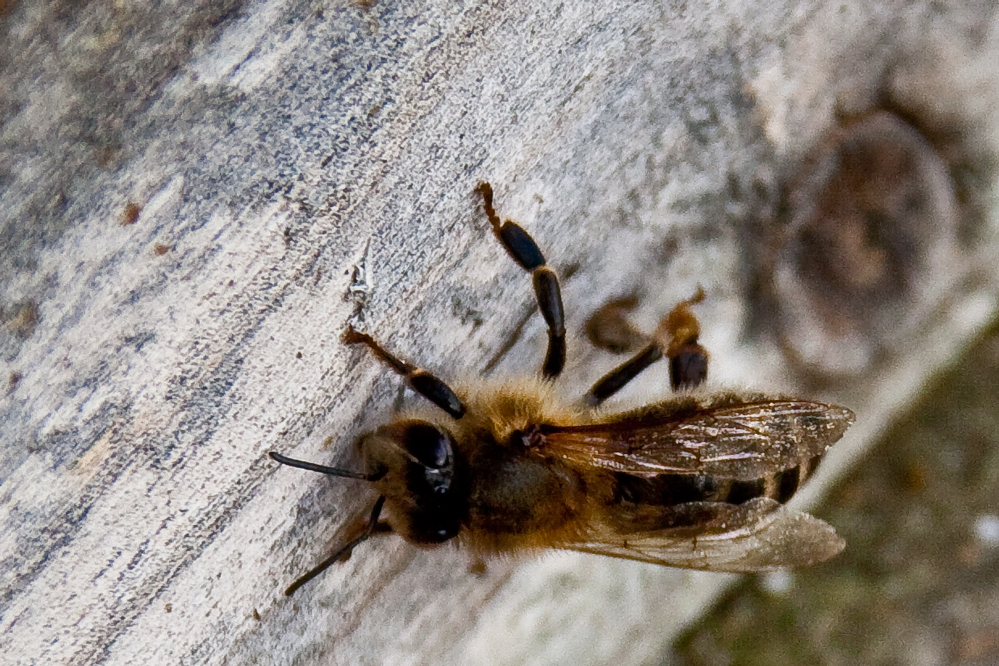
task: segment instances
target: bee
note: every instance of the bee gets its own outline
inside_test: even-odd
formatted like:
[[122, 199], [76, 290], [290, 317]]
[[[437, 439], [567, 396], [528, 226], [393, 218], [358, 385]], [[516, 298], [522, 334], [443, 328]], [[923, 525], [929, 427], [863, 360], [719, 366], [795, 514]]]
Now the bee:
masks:
[[[348, 327], [344, 342], [364, 345], [433, 406], [397, 418], [359, 438], [356, 445], [365, 463], [363, 472], [345, 470], [270, 454], [278, 463], [369, 483], [379, 495], [368, 518], [352, 539], [286, 589], [288, 596], [374, 534], [393, 532], [422, 547], [456, 541], [482, 561], [492, 556], [550, 548], [565, 549], [690, 569], [733, 572], [763, 571], [820, 563], [841, 551], [845, 544], [830, 525], [812, 516], [783, 507], [854, 420], [851, 410], [817, 402], [744, 391], [706, 393], [700, 388], [707, 376], [707, 353], [698, 342], [699, 324], [690, 307], [703, 299], [703, 292], [673, 308], [643, 349], [599, 380], [578, 404], [559, 398], [554, 385], [566, 359], [565, 324], [559, 282], [534, 240], [522, 227], [495, 214], [491, 185], [482, 182], [477, 188], [494, 233], [511, 257], [531, 275], [538, 305], [548, 327], [548, 347], [540, 377], [493, 384], [478, 382], [454, 390], [438, 377], [390, 353], [368, 334]], [[671, 384], [678, 393], [637, 410], [612, 411], [600, 405], [651, 364], [664, 357], [670, 361]]]

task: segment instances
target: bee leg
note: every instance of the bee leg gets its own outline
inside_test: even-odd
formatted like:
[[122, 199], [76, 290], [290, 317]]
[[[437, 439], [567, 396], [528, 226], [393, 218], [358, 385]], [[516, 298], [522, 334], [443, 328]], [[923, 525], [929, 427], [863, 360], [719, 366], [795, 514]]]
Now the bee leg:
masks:
[[290, 596], [301, 587], [319, 575], [328, 568], [337, 562], [348, 559], [354, 548], [374, 534], [379, 533], [390, 532], [391, 528], [385, 523], [378, 521], [386, 497], [382, 496], [376, 501], [363, 532], [343, 546], [295, 581], [285, 590], [285, 595]]
[[697, 292], [693, 297], [677, 304], [661, 322], [656, 333], [656, 338], [661, 341], [670, 340], [666, 349], [666, 354], [670, 360], [670, 377], [673, 390], [696, 387], [704, 383], [707, 378], [708, 353], [698, 342], [699, 323], [689, 306], [702, 302], [705, 297], [703, 289], [699, 286]]
[[649, 366], [663, 357], [663, 350], [657, 342], [648, 345], [629, 360], [615, 368], [595, 383], [586, 394], [585, 400], [589, 405], [597, 406], [617, 392]]
[[429, 400], [456, 419], [460, 419], [467, 409], [451, 388], [442, 380], [422, 369], [400, 359], [384, 349], [369, 335], [357, 331], [350, 326], [343, 335], [343, 342], [350, 344], [362, 343], [366, 345], [377, 358], [389, 366], [399, 374], [405, 377], [409, 386], [420, 395]]
[[706, 382], [708, 356], [704, 348], [700, 345], [696, 341], [686, 344], [670, 356], [670, 371], [671, 383], [673, 390], [680, 390], [686, 388], [695, 388]]
[[673, 390], [697, 387], [706, 381], [708, 356], [707, 352], [697, 341], [699, 334], [699, 322], [690, 310], [691, 305], [701, 302], [704, 298], [704, 291], [699, 287], [695, 296], [678, 304], [661, 322], [652, 342], [627, 361], [608, 373], [594, 384], [585, 396], [585, 401], [591, 405], [598, 405], [613, 395], [653, 363], [666, 356], [670, 359], [670, 377]]
[[591, 343], [598, 348], [604, 349], [616, 354], [632, 353], [648, 342], [648, 336], [637, 329], [630, 321], [629, 315], [640, 302], [636, 293], [624, 297], [609, 301], [590, 316], [585, 325], [585, 332]]
[[547, 353], [542, 369], [543, 376], [547, 378], [555, 378], [562, 372], [566, 357], [565, 326], [563, 306], [558, 278], [554, 271], [546, 265], [546, 261], [540, 249], [529, 233], [511, 220], [501, 221], [493, 206], [493, 192], [490, 184], [484, 182], [479, 184], [476, 191], [482, 195], [486, 214], [493, 228], [494, 233], [514, 260], [525, 270], [531, 273], [536, 296], [542, 315], [547, 323], [549, 340]]

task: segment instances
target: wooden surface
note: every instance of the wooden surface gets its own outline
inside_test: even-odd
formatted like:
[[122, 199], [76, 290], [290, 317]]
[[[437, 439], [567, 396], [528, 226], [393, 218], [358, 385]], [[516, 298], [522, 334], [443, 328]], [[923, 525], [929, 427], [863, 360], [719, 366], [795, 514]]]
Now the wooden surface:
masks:
[[[543, 354], [544, 334], [526, 278], [492, 239], [473, 190], [479, 179], [493, 182], [499, 212], [531, 230], [563, 277], [571, 357], [562, 387], [576, 395], [619, 360], [589, 347], [580, 334], [586, 317], [611, 297], [639, 294], [638, 321], [647, 327], [700, 283], [709, 297], [699, 309], [716, 384], [742, 384], [839, 402], [858, 411], [857, 424], [807, 494], [826, 488], [920, 387], [995, 315], [998, 286], [994, 164], [999, 138], [999, 23], [990, 2], [688, 2], [684, 3], [368, 2], [240, 2], [232, 0], [143, 7], [122, 2], [2, 3], [0, 235], [0, 367], [8, 384], [0, 399], [0, 655], [16, 664], [199, 664], [646, 663], [726, 585], [727, 578], [571, 554], [492, 564], [480, 576], [450, 547], [422, 552], [392, 537], [371, 542], [289, 601], [280, 590], [321, 558], [373, 499], [361, 483], [277, 467], [266, 451], [352, 466], [352, 439], [412, 399], [386, 370], [339, 338], [351, 316], [393, 350], [450, 378], [534, 372]], [[923, 131], [946, 165], [961, 223], [934, 226], [933, 242], [916, 248], [913, 278], [874, 326], [848, 327], [866, 311], [850, 300], [838, 325], [821, 340], [833, 346], [857, 341], [841, 331], [861, 332], [868, 354], [859, 366], [801, 353], [811, 338], [787, 331], [786, 280], [767, 280], [796, 262], [778, 249], [795, 226], [782, 217], [786, 189], [838, 124], [878, 108], [891, 109]], [[662, 372], [645, 377], [621, 402], [662, 394]]]

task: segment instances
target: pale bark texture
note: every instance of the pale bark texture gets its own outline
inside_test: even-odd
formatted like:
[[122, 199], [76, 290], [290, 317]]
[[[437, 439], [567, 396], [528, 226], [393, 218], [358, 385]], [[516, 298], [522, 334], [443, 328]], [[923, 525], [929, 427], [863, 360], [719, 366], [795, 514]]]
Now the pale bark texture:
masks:
[[[574, 397], [622, 359], [590, 346], [582, 333], [587, 316], [611, 298], [637, 295], [636, 322], [649, 330], [672, 304], [703, 286], [707, 299], [698, 307], [714, 385], [745, 385], [853, 407], [859, 419], [806, 494], [836, 490], [832, 482], [936, 371], [995, 315], [999, 282], [994, 164], [999, 144], [999, 16], [993, 2], [768, 0], [649, 2], [207, 0], [157, 3], [2, 2], [0, 61], [0, 371], [0, 662], [21, 664], [655, 664], [676, 632], [695, 619], [731, 579], [585, 555], [561, 554], [490, 563], [475, 574], [466, 555], [447, 546], [422, 551], [393, 536], [373, 540], [288, 600], [283, 587], [326, 555], [375, 498], [365, 484], [277, 466], [267, 451], [355, 468], [354, 438], [416, 400], [395, 375], [340, 337], [351, 320], [396, 352], [456, 382], [537, 372], [547, 338], [526, 277], [493, 238], [474, 189], [481, 179], [493, 183], [498, 211], [529, 229], [561, 275], [569, 332], [569, 364], [559, 386]], [[836, 179], [837, 145], [877, 109], [908, 126], [880, 153], [890, 165], [915, 163], [901, 178], [914, 196], [897, 202], [883, 187], [858, 206], [904, 212], [833, 223], [858, 190]], [[653, 400], [667, 391], [662, 367], [630, 386], [614, 405]]]

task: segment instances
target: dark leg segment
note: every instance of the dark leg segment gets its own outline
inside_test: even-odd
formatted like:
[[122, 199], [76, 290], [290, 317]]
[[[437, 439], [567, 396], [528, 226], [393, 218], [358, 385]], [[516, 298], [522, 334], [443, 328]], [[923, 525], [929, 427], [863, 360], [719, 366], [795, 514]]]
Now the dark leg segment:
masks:
[[669, 340], [666, 353], [670, 360], [670, 369], [671, 385], [674, 390], [697, 387], [706, 381], [707, 375], [708, 353], [698, 342], [699, 332], [699, 322], [689, 307], [703, 301], [705, 297], [703, 289], [699, 286], [697, 293], [691, 298], [681, 302], [662, 320], [656, 334], [657, 339], [663, 342]]
[[540, 249], [530, 235], [520, 226], [509, 220], [501, 221], [493, 206], [493, 192], [490, 183], [480, 183], [476, 190], [482, 195], [486, 214], [493, 228], [495, 234], [512, 258], [525, 270], [532, 274], [534, 288], [538, 304], [549, 330], [549, 339], [548, 350], [542, 371], [545, 378], [554, 378], [560, 374], [564, 366], [566, 355], [564, 314], [558, 279], [554, 271], [546, 265], [545, 259]]
[[365, 344], [380, 360], [388, 365], [399, 374], [405, 377], [410, 387], [422, 396], [435, 404], [456, 419], [461, 418], [467, 409], [452, 389], [445, 384], [442, 380], [419, 368], [398, 358], [385, 350], [369, 335], [358, 332], [352, 328], [348, 328], [343, 337], [344, 342], [350, 344]]
[[671, 385], [674, 390], [697, 387], [705, 382], [707, 377], [707, 366], [708, 358], [704, 348], [695, 342], [685, 345], [670, 356], [670, 371]]
[[588, 392], [585, 398], [587, 403], [594, 406], [598, 405], [616, 393], [639, 374], [652, 364], [662, 358], [663, 352], [658, 344], [653, 343], [647, 346], [641, 351], [630, 359], [610, 372], [595, 383]]
[[374, 533], [391, 531], [388, 526], [379, 522], [379, 517], [386, 497], [379, 497], [374, 506], [365, 530], [358, 536], [339, 549], [289, 586], [285, 592], [285, 596], [290, 596], [301, 587], [316, 577], [339, 560], [347, 558], [355, 547], [367, 539]]
[[561, 373], [566, 359], [565, 328], [563, 307], [558, 279], [555, 273], [550, 269], [544, 266], [533, 270], [533, 282], [538, 303], [548, 327], [549, 344], [543, 367], [543, 376], [551, 378], [557, 377]]

